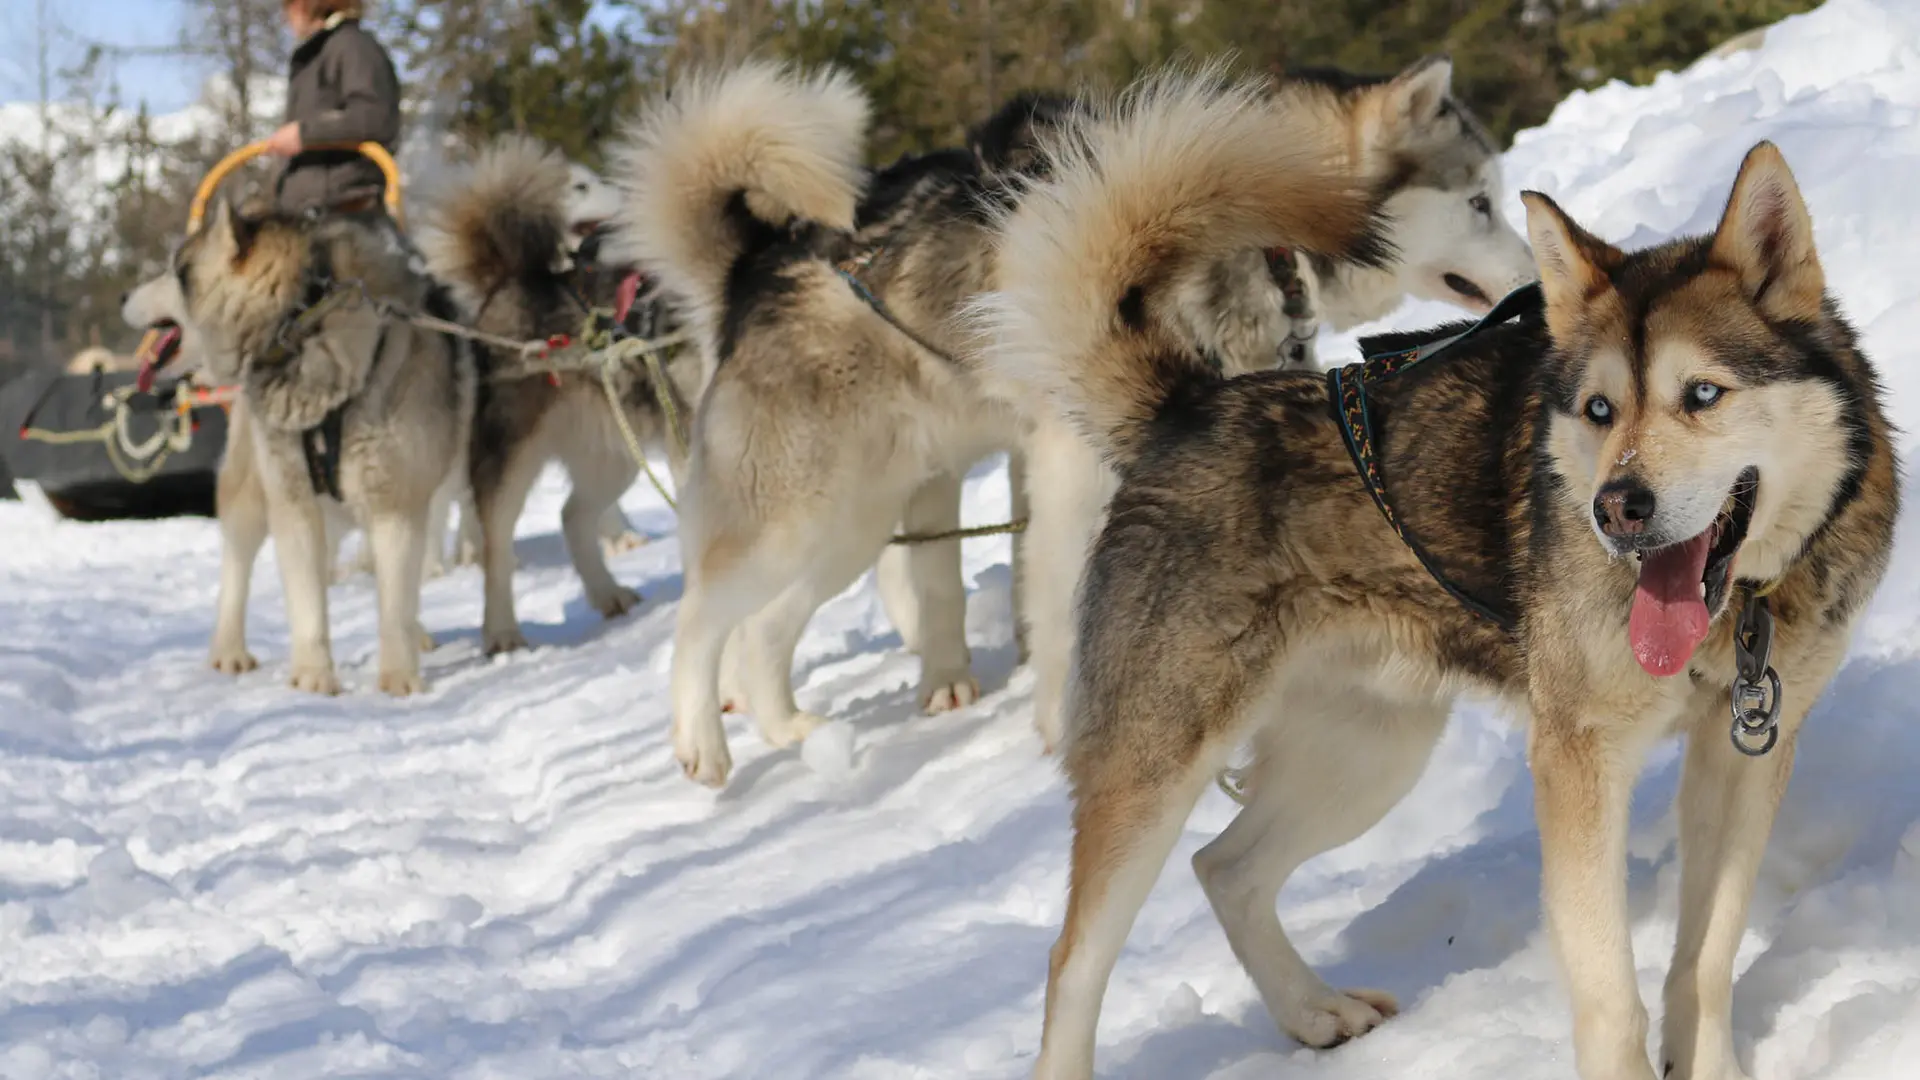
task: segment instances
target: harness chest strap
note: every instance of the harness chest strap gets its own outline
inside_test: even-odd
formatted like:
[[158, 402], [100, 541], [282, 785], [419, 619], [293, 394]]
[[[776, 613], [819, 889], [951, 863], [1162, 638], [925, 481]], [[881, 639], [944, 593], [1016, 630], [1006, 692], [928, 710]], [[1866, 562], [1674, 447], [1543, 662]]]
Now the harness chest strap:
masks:
[[[277, 328], [274, 338], [262, 353], [259, 362], [275, 366], [292, 362], [323, 320], [355, 296], [358, 292], [334, 280], [323, 260], [315, 269], [302, 304]], [[316, 426], [301, 432], [301, 443], [310, 482], [316, 494], [341, 499], [338, 477], [344, 412], [349, 402], [342, 402], [329, 411]], [[384, 350], [388, 329], [383, 322], [374, 347], [375, 358]]]
[[1511, 634], [1518, 626], [1513, 614], [1500, 611], [1450, 580], [1396, 514], [1386, 494], [1367, 394], [1369, 385], [1399, 375], [1425, 362], [1445, 356], [1461, 343], [1517, 317], [1540, 310], [1544, 300], [1537, 283], [1511, 292], [1480, 320], [1461, 333], [1413, 348], [1371, 355], [1361, 361], [1329, 370], [1327, 380], [1329, 403], [1341, 428], [1343, 441], [1368, 494], [1395, 533], [1437, 583], [1467, 610]]

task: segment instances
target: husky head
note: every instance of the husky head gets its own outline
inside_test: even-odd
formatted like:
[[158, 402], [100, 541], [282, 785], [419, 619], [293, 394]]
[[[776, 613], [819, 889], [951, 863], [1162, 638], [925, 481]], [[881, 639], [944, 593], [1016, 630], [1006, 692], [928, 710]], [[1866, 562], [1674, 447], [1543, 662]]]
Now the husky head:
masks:
[[1498, 148], [1486, 130], [1451, 94], [1451, 62], [1441, 57], [1426, 58], [1392, 77], [1357, 75], [1330, 69], [1302, 69], [1290, 73], [1291, 80], [1332, 96], [1346, 123], [1360, 173], [1385, 187], [1391, 240], [1401, 255], [1397, 264], [1383, 271], [1316, 265], [1321, 304], [1336, 329], [1384, 316], [1408, 296], [1450, 303], [1483, 313], [1504, 295], [1534, 278], [1528, 245], [1500, 213], [1503, 196]]
[[566, 201], [566, 213], [568, 224], [567, 245], [569, 252], [577, 252], [583, 240], [596, 233], [617, 214], [621, 205], [619, 192], [598, 174], [585, 166], [576, 163], [570, 165]]
[[1545, 462], [1556, 476], [1563, 508], [1589, 527], [1609, 555], [1639, 560], [1629, 630], [1637, 660], [1655, 676], [1682, 672], [1738, 580], [1762, 585], [1780, 576], [1862, 482], [1878, 414], [1874, 377], [1826, 292], [1811, 221], [1788, 165], [1773, 144], [1763, 142], [1748, 152], [1715, 233], [1626, 254], [1580, 228], [1545, 194], [1523, 193], [1554, 351], [1545, 372]]
[[193, 371], [204, 359], [204, 353], [190, 336], [186, 322], [185, 301], [178, 275], [171, 256], [169, 264], [162, 272], [144, 281], [122, 297], [121, 314], [127, 325], [145, 332], [136, 356], [140, 386], [148, 388], [157, 372], [170, 367], [183, 371]]

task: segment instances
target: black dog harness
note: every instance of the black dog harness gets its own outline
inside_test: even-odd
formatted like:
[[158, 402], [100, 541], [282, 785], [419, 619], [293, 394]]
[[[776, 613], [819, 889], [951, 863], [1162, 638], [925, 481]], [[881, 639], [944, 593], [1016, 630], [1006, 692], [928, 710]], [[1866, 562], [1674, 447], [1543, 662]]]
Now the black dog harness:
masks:
[[1418, 540], [1408, 532], [1387, 497], [1379, 463], [1367, 387], [1449, 354], [1461, 343], [1517, 317], [1525, 317], [1543, 310], [1543, 297], [1538, 283], [1523, 286], [1502, 299], [1487, 315], [1461, 333], [1412, 348], [1370, 355], [1361, 361], [1330, 370], [1327, 379], [1329, 402], [1341, 427], [1344, 442], [1365, 488], [1393, 531], [1440, 586], [1467, 610], [1511, 634], [1517, 627], [1514, 617], [1479, 599], [1448, 578]]
[[[273, 340], [262, 353], [259, 362], [276, 366], [292, 362], [325, 318], [356, 292], [333, 278], [331, 260], [322, 248], [317, 254], [299, 304], [290, 310], [276, 329]], [[339, 471], [344, 413], [349, 401], [332, 408], [316, 426], [301, 432], [301, 443], [310, 482], [316, 494], [340, 500]], [[384, 349], [387, 331], [383, 324], [375, 345], [375, 357]]]

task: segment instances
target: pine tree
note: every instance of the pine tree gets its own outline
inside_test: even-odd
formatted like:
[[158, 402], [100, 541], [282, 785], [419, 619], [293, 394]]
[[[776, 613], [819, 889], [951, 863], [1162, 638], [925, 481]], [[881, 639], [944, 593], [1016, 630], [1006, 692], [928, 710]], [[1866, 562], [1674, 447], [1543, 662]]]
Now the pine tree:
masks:
[[542, 139], [578, 161], [597, 166], [609, 138], [638, 101], [644, 78], [642, 45], [633, 37], [619, 5], [591, 0], [554, 0], [536, 5], [496, 0], [399, 0], [389, 5], [384, 24], [394, 32], [394, 47], [403, 59], [404, 78], [416, 99], [432, 102], [457, 142], [472, 149], [503, 133], [516, 132]]
[[183, 49], [208, 59], [217, 67], [225, 85], [213, 101], [220, 118], [220, 130], [213, 134], [230, 147], [238, 147], [267, 133], [258, 96], [265, 81], [284, 77], [292, 45], [279, 0], [187, 0], [182, 38]]

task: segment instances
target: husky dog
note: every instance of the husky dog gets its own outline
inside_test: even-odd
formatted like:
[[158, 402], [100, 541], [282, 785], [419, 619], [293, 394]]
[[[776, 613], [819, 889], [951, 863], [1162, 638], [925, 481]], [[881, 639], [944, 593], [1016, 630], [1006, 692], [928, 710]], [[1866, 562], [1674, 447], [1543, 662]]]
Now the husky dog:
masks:
[[189, 345], [216, 381], [240, 386], [216, 493], [225, 552], [212, 664], [223, 671], [245, 671], [257, 665], [244, 643], [245, 606], [253, 562], [271, 532], [282, 571], [293, 641], [292, 682], [297, 688], [326, 694], [339, 691], [329, 642], [327, 517], [343, 509], [369, 531], [379, 594], [379, 687], [401, 696], [422, 690], [418, 606], [431, 502], [450, 493], [464, 474], [476, 385], [475, 361], [462, 342], [418, 329], [392, 312], [413, 310], [448, 319], [455, 313], [448, 296], [418, 269], [389, 221], [376, 215], [348, 215], [315, 221], [223, 205], [174, 253], [170, 285], [153, 282], [128, 299], [125, 313], [135, 325], [149, 325], [159, 313], [177, 324], [161, 355]]
[[[604, 237], [607, 226], [620, 207], [619, 191], [595, 171], [580, 163], [571, 163], [569, 169], [566, 208], [568, 226], [566, 248], [570, 255], [579, 258], [585, 251], [590, 261]], [[637, 548], [646, 544], [646, 538], [634, 528], [616, 503], [604, 514], [600, 527], [600, 540], [609, 555]]]
[[[471, 445], [471, 483], [481, 529], [486, 594], [483, 639], [488, 653], [525, 647], [513, 607], [513, 529], [542, 467], [553, 458], [564, 462], [574, 487], [561, 515], [568, 550], [592, 606], [610, 619], [635, 607], [640, 597], [616, 582], [607, 568], [597, 530], [639, 472], [597, 372], [569, 372], [553, 378], [483, 345], [487, 357]], [[434, 275], [452, 287], [469, 324], [488, 334], [517, 341], [578, 332], [590, 311], [611, 306], [625, 271], [566, 256], [571, 176], [566, 160], [527, 139], [506, 139], [487, 149], [464, 182], [440, 202], [420, 241]], [[668, 443], [662, 406], [645, 368], [636, 363], [620, 370], [615, 385], [629, 425], [647, 446]], [[676, 406], [684, 419], [697, 390], [697, 362], [667, 361]], [[644, 297], [637, 306], [642, 312], [658, 310]]]
[[[1275, 896], [1302, 861], [1358, 837], [1403, 797], [1421, 773], [1457, 694], [1481, 692], [1526, 709], [1542, 845], [1544, 918], [1572, 998], [1577, 1071], [1584, 1080], [1723, 1080], [1740, 1076], [1730, 1024], [1731, 977], [1750, 893], [1803, 720], [1843, 660], [1851, 627], [1884, 572], [1898, 509], [1898, 473], [1876, 377], [1826, 288], [1809, 215], [1780, 152], [1764, 142], [1747, 154], [1715, 232], [1626, 253], [1581, 229], [1543, 194], [1523, 194], [1541, 290], [1515, 298], [1522, 317], [1457, 339], [1445, 355], [1369, 384], [1373, 481], [1356, 468], [1321, 376], [1280, 371], [1225, 380], [1183, 339], [1168, 284], [1198, 260], [1284, 241], [1296, 226], [1286, 147], [1170, 93], [1147, 101], [1130, 123], [1093, 127], [1059, 153], [1052, 180], [1022, 198], [1004, 229], [1003, 291], [983, 305], [1002, 345], [994, 360], [1065, 414], [1123, 477], [1084, 577], [1064, 765], [1075, 801], [1070, 889], [1064, 927], [1052, 953], [1038, 1080], [1088, 1080], [1103, 989], [1135, 917], [1196, 800], [1237, 745], [1251, 739], [1256, 755], [1240, 816], [1192, 861], [1213, 908], [1280, 1030], [1319, 1048], [1365, 1034], [1397, 1009], [1387, 993], [1329, 988], [1301, 959], [1276, 918]], [[1678, 941], [1668, 978], [1661, 1068], [1649, 1063], [1623, 884], [1630, 791], [1648, 748], [1672, 733], [1688, 736], [1678, 807], [1683, 858]], [[1367, 343], [1395, 365], [1463, 330], [1458, 326]], [[1760, 656], [1736, 665], [1736, 625]], [[1730, 714], [1760, 721], [1730, 746]], [[1778, 693], [1747, 693], [1777, 672]]]
[[[1314, 137], [1337, 141], [1348, 169], [1384, 195], [1389, 240], [1399, 258], [1381, 267], [1320, 254], [1306, 259], [1307, 314], [1289, 320], [1280, 293], [1262, 277], [1271, 249], [1216, 254], [1199, 295], [1188, 285], [1177, 314], [1190, 340], [1221, 341], [1231, 349], [1233, 328], [1223, 312], [1240, 312], [1244, 342], [1311, 341], [1316, 318], [1341, 329], [1384, 316], [1410, 296], [1448, 302], [1477, 311], [1534, 277], [1528, 246], [1497, 210], [1503, 195], [1496, 147], [1478, 122], [1450, 93], [1451, 63], [1429, 57], [1388, 79], [1321, 70], [1297, 72], [1273, 93], [1266, 105], [1299, 123], [1312, 122]], [[1035, 674], [1035, 725], [1049, 750], [1060, 742], [1064, 720], [1062, 708], [1074, 639], [1073, 600], [1081, 569], [1118, 478], [1101, 465], [1092, 447], [1058, 417], [1042, 413], [1027, 442], [1032, 489], [1049, 492], [1043, 512], [1034, 513], [1025, 538], [1023, 607]], [[1312, 352], [1303, 350], [1259, 366], [1313, 367]], [[1229, 304], [1215, 291], [1236, 282], [1240, 291]], [[1218, 325], [1195, 326], [1206, 317]]]

